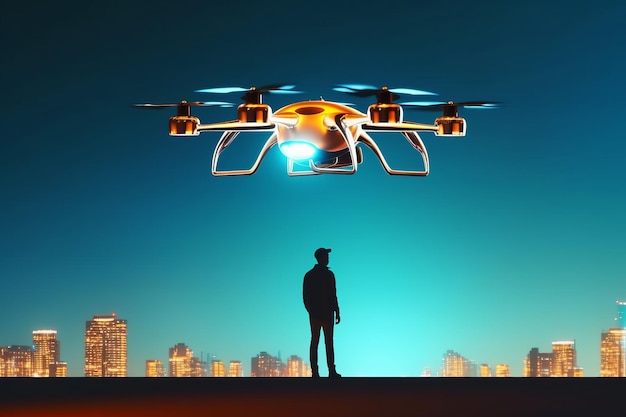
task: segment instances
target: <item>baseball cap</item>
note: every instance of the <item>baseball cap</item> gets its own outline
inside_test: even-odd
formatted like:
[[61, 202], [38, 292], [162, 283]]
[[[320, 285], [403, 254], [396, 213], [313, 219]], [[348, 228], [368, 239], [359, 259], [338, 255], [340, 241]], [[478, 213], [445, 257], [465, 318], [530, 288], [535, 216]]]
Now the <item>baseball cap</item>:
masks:
[[314, 256], [315, 256], [316, 259], [319, 259], [319, 257], [327, 254], [331, 252], [333, 250], [329, 248], [318, 248], [315, 252]]

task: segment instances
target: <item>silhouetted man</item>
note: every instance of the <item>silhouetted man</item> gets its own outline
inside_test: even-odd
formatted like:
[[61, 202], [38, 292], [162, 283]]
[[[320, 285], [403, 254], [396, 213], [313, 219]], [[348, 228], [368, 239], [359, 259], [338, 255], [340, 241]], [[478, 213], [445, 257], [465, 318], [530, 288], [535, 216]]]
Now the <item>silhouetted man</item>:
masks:
[[320, 330], [323, 329], [325, 342], [327, 362], [329, 371], [329, 377], [342, 377], [335, 371], [333, 337], [334, 324], [340, 324], [340, 315], [336, 292], [336, 285], [334, 273], [328, 269], [329, 255], [332, 249], [318, 248], [314, 255], [318, 263], [304, 275], [303, 292], [304, 304], [309, 314], [311, 331], [310, 360], [313, 377], [319, 377], [318, 362], [318, 348], [320, 336]]

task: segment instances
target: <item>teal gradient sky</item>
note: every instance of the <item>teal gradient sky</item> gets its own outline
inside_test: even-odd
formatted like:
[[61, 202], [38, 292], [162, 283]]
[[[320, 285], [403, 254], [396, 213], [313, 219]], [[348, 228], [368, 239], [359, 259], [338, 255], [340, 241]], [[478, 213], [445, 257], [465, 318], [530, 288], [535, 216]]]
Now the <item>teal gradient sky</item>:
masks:
[[[330, 265], [336, 275], [342, 321], [335, 331], [337, 370], [347, 376], [419, 376], [424, 368], [439, 369], [442, 356], [449, 348], [478, 363], [509, 363], [513, 376], [521, 376], [524, 357], [533, 346], [549, 352], [553, 340], [576, 340], [578, 363], [588, 377], [600, 375], [600, 333], [614, 325], [617, 299], [626, 299], [626, 185], [624, 125], [626, 58], [624, 54], [626, 7], [621, 1], [525, 2], [400, 2], [389, 10], [372, 2], [225, 2], [219, 6], [190, 0], [180, 9], [162, 0], [121, 6], [82, 2], [13, 4], [3, 7], [0, 23], [4, 59], [0, 69], [0, 283], [0, 346], [32, 343], [32, 329], [56, 328], [70, 376], [83, 376], [83, 334], [86, 319], [113, 312], [128, 320], [129, 376], [143, 376], [145, 359], [167, 359], [168, 348], [182, 341], [197, 353], [242, 361], [247, 376], [251, 357], [261, 352], [308, 358], [309, 328], [301, 297], [302, 276], [315, 262], [314, 249], [331, 246]], [[278, 83], [294, 83], [304, 95], [264, 97], [275, 111], [292, 100], [324, 99], [353, 102], [363, 112], [371, 102], [331, 91], [336, 83], [361, 83], [437, 91], [440, 99], [503, 101], [498, 110], [464, 110], [469, 132], [464, 139], [421, 135], [431, 156], [431, 174], [426, 178], [388, 176], [368, 149], [355, 176], [288, 177], [285, 157], [274, 147], [253, 177], [212, 177], [209, 163], [220, 133], [206, 133], [194, 139], [167, 136], [168, 111], [135, 110], [132, 103], [189, 100], [238, 100], [238, 94], [223, 97], [193, 92], [200, 88]], [[420, 158], [400, 135], [377, 135], [391, 166], [416, 167]], [[257, 133], [239, 139], [225, 154], [224, 163], [232, 167], [249, 167], [266, 137]], [[204, 123], [235, 119], [234, 109], [202, 108], [194, 112]], [[438, 114], [406, 110], [407, 120], [431, 123]]]

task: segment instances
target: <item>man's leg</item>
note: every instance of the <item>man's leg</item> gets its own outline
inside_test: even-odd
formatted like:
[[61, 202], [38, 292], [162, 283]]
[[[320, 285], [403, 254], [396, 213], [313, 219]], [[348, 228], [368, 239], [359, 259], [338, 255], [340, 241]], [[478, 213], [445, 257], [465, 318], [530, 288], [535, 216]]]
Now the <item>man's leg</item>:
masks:
[[310, 348], [310, 361], [312, 373], [312, 377], [319, 377], [318, 362], [318, 348], [320, 336], [320, 332], [322, 325], [321, 321], [313, 318], [314, 317], [310, 316], [311, 337]]
[[334, 320], [332, 317], [328, 320], [323, 320], [322, 326], [324, 333], [326, 351], [327, 363], [329, 371], [329, 377], [337, 377], [342, 376], [337, 373], [335, 368], [334, 347], [334, 343], [333, 339], [334, 335]]

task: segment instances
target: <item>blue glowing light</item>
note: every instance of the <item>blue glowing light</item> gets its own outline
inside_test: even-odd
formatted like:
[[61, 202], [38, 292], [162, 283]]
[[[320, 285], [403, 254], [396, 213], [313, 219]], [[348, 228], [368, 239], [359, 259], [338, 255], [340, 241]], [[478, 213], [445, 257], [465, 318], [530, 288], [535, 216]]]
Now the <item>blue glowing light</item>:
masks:
[[306, 142], [289, 141], [281, 144], [279, 148], [284, 155], [291, 159], [296, 160], [310, 159], [316, 152], [316, 147], [310, 143]]

